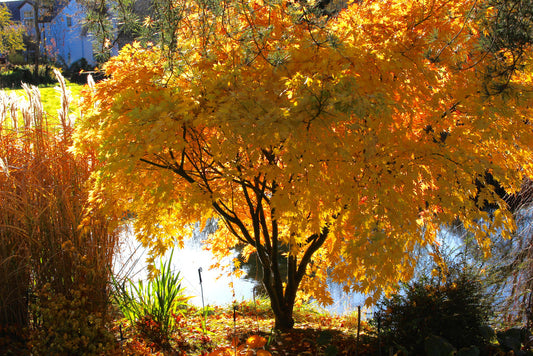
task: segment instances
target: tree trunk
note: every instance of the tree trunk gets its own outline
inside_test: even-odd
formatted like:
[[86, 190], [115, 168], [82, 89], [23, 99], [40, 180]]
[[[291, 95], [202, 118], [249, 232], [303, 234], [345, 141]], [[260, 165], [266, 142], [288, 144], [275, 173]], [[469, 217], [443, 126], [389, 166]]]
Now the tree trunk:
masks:
[[271, 302], [271, 306], [273, 310], [278, 310], [278, 312], [274, 312], [275, 320], [275, 326], [274, 326], [276, 330], [284, 331], [291, 330], [294, 326], [293, 310], [294, 304], [288, 305], [279, 306], [275, 309]]
[[294, 327], [293, 308], [294, 309], [295, 298], [288, 298], [284, 297], [280, 300], [276, 295], [272, 295], [270, 291], [273, 289], [266, 287], [269, 296], [272, 310], [274, 314], [275, 324], [275, 330], [285, 331], [290, 330]]
[[34, 71], [33, 75], [35, 80], [38, 85], [39, 81], [39, 75], [40, 55], [40, 51], [41, 35], [39, 25], [39, 5], [38, 0], [32, 3], [34, 11], [34, 22], [35, 38], [35, 42], [34, 67]]
[[283, 288], [282, 279], [278, 269], [277, 250], [272, 254], [264, 254], [266, 253], [258, 252], [263, 274], [262, 281], [270, 300], [271, 308], [274, 314], [275, 322], [275, 329], [284, 331], [292, 329], [294, 325], [293, 312], [299, 281], [289, 278], [287, 280], [287, 285]]
[[262, 246], [257, 250], [263, 271], [263, 283], [270, 298], [271, 304], [275, 319], [275, 328], [282, 331], [291, 330], [294, 325], [293, 311], [298, 290], [312, 256], [320, 247], [324, 243], [329, 232], [329, 228], [325, 227], [321, 233], [313, 235], [308, 239], [308, 245], [300, 260], [290, 253], [287, 258], [287, 274], [284, 285], [279, 269], [279, 252], [277, 246], [277, 238], [271, 240], [273, 241], [271, 250]]

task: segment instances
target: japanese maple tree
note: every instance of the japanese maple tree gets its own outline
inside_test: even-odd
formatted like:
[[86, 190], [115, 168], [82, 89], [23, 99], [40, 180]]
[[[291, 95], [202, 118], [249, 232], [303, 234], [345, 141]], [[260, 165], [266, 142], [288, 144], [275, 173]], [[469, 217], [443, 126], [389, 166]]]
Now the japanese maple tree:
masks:
[[[155, 252], [162, 252], [177, 237], [181, 242], [195, 222], [217, 217], [221, 225], [206, 244], [218, 257], [230, 256], [233, 247], [241, 246], [246, 256], [256, 251], [263, 270], [263, 282], [271, 301], [277, 329], [293, 328], [292, 312], [298, 290], [324, 303], [331, 303], [326, 278], [343, 284], [346, 290], [366, 293], [370, 304], [396, 282], [410, 277], [417, 259], [412, 252], [417, 246], [436, 243], [436, 234], [440, 226], [459, 220], [486, 247], [489, 233], [512, 231], [514, 224], [506, 205], [485, 180], [488, 174], [510, 193], [520, 188], [523, 177], [533, 177], [531, 109], [531, 58], [524, 55], [512, 72], [497, 69], [507, 66], [506, 48], [493, 51], [483, 43], [487, 36], [481, 24], [498, 11], [480, 1], [446, 0], [419, 1], [393, 0], [353, 2], [333, 16], [318, 18], [296, 3], [251, 0], [216, 3], [177, 1], [185, 13], [175, 33], [178, 48], [170, 57], [164, 48], [127, 46], [105, 66], [108, 78], [84, 93], [84, 118], [77, 123], [77, 149], [96, 148], [105, 164], [98, 174], [94, 199], [107, 199], [111, 205], [134, 212], [137, 237]], [[282, 260], [287, 262], [287, 275], [283, 278], [279, 267]]]

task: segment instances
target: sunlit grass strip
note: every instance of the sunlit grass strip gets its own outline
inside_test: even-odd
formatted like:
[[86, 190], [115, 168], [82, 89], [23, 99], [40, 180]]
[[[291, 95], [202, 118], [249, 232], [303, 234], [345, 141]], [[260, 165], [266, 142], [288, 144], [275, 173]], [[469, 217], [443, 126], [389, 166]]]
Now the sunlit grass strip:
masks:
[[[63, 83], [59, 82], [58, 86], [33, 89], [39, 92], [40, 100], [45, 117], [52, 125], [58, 125], [61, 121], [61, 117], [57, 114], [58, 110], [64, 110], [63, 103], [67, 97], [69, 101], [68, 106], [68, 118], [72, 121], [73, 118], [82, 115], [79, 111], [77, 97], [78, 99], [83, 86], [78, 84], [68, 83], [66, 81]], [[22, 108], [21, 106], [26, 106], [29, 100], [26, 88], [12, 90], [8, 89], [0, 90], [0, 126], [4, 124], [4, 129], [8, 128], [15, 129], [22, 125], [20, 112]], [[13, 117], [17, 117], [17, 121], [13, 122]], [[8, 120], [4, 123], [3, 118]], [[4, 107], [11, 104], [11, 107]]]

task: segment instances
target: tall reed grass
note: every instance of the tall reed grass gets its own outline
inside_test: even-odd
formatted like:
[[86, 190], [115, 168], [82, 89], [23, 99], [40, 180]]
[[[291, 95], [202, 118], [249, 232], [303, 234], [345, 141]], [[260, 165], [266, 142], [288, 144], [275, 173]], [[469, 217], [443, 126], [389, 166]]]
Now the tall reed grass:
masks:
[[73, 121], [69, 111], [71, 99], [62, 75], [56, 71], [61, 95], [61, 107], [56, 115], [43, 111], [38, 88], [25, 85], [27, 99], [0, 92], [0, 287], [0, 339], [4, 338], [4, 346], [0, 340], [0, 353], [17, 352], [12, 350], [23, 330], [31, 330], [32, 354], [97, 354], [106, 348], [103, 341], [111, 339], [105, 328], [113, 257], [118, 245], [118, 232], [115, 228], [116, 219], [91, 206], [87, 184], [97, 161], [94, 155], [76, 156], [69, 150], [72, 143]]

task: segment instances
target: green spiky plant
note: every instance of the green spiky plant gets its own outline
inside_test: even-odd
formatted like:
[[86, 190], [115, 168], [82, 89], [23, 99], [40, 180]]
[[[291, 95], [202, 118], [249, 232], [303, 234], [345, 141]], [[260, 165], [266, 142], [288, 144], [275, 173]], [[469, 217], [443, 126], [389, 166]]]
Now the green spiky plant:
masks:
[[[115, 300], [123, 314], [125, 318], [129, 320], [132, 325], [136, 325], [140, 328], [144, 327], [139, 323], [152, 323], [158, 330], [159, 335], [154, 342], [165, 343], [176, 327], [175, 316], [182, 313], [182, 309], [186, 304], [189, 297], [185, 296], [184, 289], [181, 284], [180, 273], [172, 270], [171, 265], [174, 251], [172, 251], [169, 258], [165, 262], [161, 258], [158, 272], [155, 277], [145, 282], [141, 280], [136, 283], [127, 278], [121, 281], [113, 277], [114, 294]], [[153, 339], [154, 336], [147, 335]]]

